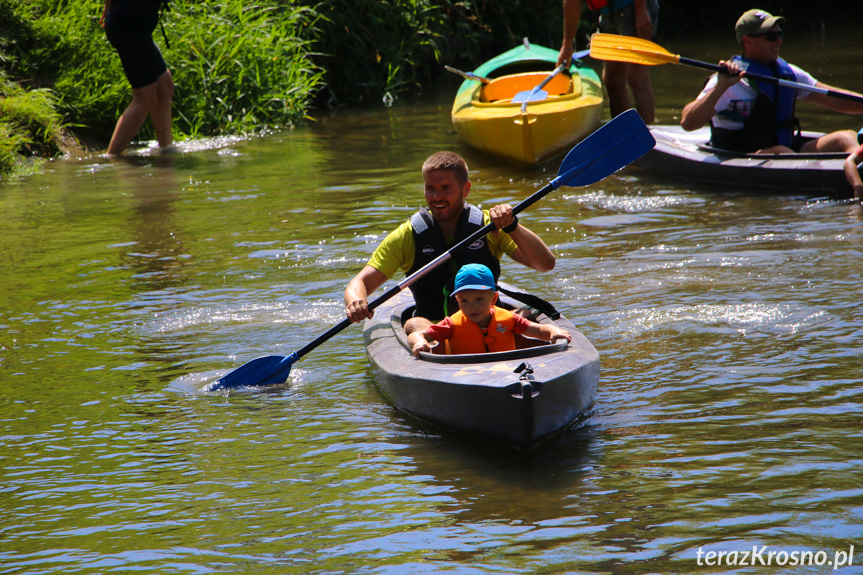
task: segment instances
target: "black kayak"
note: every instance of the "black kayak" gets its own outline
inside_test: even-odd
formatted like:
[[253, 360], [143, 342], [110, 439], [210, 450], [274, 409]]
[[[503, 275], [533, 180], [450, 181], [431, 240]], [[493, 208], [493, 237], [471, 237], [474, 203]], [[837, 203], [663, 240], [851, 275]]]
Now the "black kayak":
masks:
[[404, 322], [412, 316], [415, 305], [410, 291], [406, 289], [378, 308], [373, 319], [367, 320], [364, 329], [364, 341], [378, 387], [399, 410], [426, 423], [460, 434], [521, 449], [530, 449], [570, 427], [586, 414], [593, 402], [599, 379], [599, 355], [593, 345], [565, 318], [532, 300], [527, 304], [502, 294], [498, 305], [516, 310], [539, 323], [554, 323], [572, 334], [572, 343], [554, 343], [518, 336], [518, 349], [510, 352], [447, 356], [423, 352], [418, 360], [412, 356], [403, 327]]

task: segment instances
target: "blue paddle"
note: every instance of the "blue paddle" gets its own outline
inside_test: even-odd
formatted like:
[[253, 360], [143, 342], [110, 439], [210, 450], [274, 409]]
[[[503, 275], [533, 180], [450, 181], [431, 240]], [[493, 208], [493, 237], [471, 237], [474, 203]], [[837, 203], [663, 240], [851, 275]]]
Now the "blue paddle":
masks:
[[522, 91], [515, 94], [511, 100], [514, 103], [523, 103], [523, 109], [528, 102], [544, 100], [548, 98], [548, 92], [542, 89], [549, 82], [556, 76], [565, 69], [565, 65], [560, 65], [553, 70], [542, 82], [530, 90]]
[[[642, 156], [655, 146], [655, 140], [635, 110], [628, 110], [613, 119], [578, 144], [567, 154], [560, 167], [556, 178], [513, 208], [513, 215], [518, 214], [560, 186], [586, 186], [597, 182], [614, 173]], [[324, 342], [351, 325], [350, 321], [346, 318], [300, 349], [287, 356], [272, 355], [254, 359], [204, 387], [202, 391], [216, 391], [224, 389], [265, 385], [285, 382], [294, 363]], [[369, 310], [373, 310], [405, 289], [488, 233], [496, 229], [493, 223], [488, 223], [432, 261], [388, 290], [368, 305]]]
[[[542, 101], [548, 99], [548, 92], [542, 89], [549, 82], [567, 67], [561, 64], [551, 72], [541, 83], [530, 90], [519, 92], [510, 100], [514, 103], [522, 103], [521, 112], [524, 113], [526, 108], [528, 102]], [[589, 55], [590, 50], [585, 50], [572, 54], [571, 60], [576, 61]]]

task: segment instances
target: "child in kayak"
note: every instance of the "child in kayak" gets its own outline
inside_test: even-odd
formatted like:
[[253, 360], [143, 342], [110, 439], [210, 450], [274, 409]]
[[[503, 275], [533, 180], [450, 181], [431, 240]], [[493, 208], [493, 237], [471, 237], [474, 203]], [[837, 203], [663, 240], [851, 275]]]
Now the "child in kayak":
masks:
[[430, 342], [446, 342], [447, 354], [470, 354], [516, 350], [515, 334], [524, 334], [529, 337], [551, 341], [564, 338], [570, 343], [572, 335], [555, 325], [532, 322], [507, 310], [495, 306], [498, 297], [492, 273], [488, 267], [480, 264], [467, 264], [457, 272], [453, 294], [461, 310], [421, 331], [412, 333], [407, 337], [414, 356], [419, 357], [419, 353], [431, 351]]
[[858, 133], [857, 139], [860, 146], [857, 150], [851, 153], [846, 159], [844, 165], [844, 170], [846, 177], [854, 192], [854, 198], [858, 200], [863, 200], [863, 180], [857, 166], [861, 162], [863, 162], [863, 128]]

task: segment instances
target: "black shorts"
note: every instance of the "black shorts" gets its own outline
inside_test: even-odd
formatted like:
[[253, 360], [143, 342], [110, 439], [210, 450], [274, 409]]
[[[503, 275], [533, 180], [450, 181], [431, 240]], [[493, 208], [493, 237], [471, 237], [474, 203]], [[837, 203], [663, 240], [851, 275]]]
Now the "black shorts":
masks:
[[152, 37], [153, 32], [158, 24], [160, 0], [113, 0], [106, 15], [105, 29], [108, 40], [118, 53], [126, 76], [133, 89], [141, 88], [155, 83], [160, 76], [167, 70], [166, 64]]

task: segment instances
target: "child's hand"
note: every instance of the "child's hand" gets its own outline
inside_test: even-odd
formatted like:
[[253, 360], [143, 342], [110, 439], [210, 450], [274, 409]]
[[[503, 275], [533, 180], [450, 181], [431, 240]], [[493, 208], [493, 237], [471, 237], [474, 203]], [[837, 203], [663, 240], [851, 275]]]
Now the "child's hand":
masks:
[[854, 198], [858, 200], [859, 200], [863, 199], [863, 186], [859, 186], [855, 185], [854, 188]]
[[569, 343], [572, 339], [571, 335], [567, 331], [557, 327], [553, 326], [551, 341], [552, 342], [559, 339], [565, 339]]
[[419, 352], [430, 352], [431, 350], [428, 341], [421, 341], [413, 345], [412, 351], [413, 355], [417, 358], [419, 358]]

